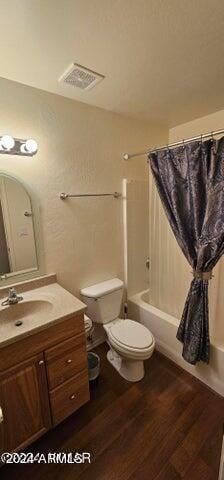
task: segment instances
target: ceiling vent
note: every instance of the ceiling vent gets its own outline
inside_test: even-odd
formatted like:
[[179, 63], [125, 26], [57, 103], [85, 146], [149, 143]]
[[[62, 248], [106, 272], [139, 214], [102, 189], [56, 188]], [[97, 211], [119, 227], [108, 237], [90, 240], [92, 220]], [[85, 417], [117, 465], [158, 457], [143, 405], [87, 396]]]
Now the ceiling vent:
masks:
[[98, 83], [105, 78], [104, 76], [88, 69], [78, 64], [73, 64], [69, 66], [69, 67], [63, 74], [59, 79], [59, 81], [72, 86], [80, 88], [83, 90], [88, 90], [92, 88]]

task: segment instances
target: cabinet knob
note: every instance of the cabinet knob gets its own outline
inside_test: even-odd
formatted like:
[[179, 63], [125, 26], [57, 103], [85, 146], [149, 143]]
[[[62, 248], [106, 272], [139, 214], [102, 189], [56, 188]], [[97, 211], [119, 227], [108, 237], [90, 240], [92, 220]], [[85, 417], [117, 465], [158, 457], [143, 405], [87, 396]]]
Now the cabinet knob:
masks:
[[66, 362], [67, 364], [71, 364], [72, 362], [72, 360], [71, 359], [67, 359]]
[[41, 360], [37, 363], [41, 366], [45, 363], [43, 362], [45, 361]]
[[78, 394], [76, 393], [77, 394], [72, 394], [70, 397], [71, 400], [73, 400], [77, 398]]

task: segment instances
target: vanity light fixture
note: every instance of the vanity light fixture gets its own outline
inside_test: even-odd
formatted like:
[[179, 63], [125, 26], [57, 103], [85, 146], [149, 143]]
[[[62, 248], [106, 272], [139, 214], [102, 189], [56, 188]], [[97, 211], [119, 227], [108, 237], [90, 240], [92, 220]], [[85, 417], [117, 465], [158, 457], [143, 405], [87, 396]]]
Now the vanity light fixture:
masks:
[[25, 156], [32, 156], [36, 153], [38, 149], [38, 145], [36, 141], [34, 139], [30, 138], [26, 140], [24, 139], [13, 138], [12, 136], [8, 135], [2, 135], [4, 136], [0, 136], [0, 154], [22, 155]]

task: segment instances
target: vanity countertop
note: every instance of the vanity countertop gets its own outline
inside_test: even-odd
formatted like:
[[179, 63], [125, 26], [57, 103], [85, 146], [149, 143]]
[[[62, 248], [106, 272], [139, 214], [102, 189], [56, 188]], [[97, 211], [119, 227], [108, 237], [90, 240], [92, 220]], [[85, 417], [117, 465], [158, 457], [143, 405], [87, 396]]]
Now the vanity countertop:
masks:
[[40, 287], [24, 291], [20, 289], [23, 300], [14, 305], [6, 306], [0, 305], [0, 348], [4, 347], [9, 344], [13, 343], [25, 337], [47, 328], [66, 319], [85, 311], [86, 305], [55, 282]]

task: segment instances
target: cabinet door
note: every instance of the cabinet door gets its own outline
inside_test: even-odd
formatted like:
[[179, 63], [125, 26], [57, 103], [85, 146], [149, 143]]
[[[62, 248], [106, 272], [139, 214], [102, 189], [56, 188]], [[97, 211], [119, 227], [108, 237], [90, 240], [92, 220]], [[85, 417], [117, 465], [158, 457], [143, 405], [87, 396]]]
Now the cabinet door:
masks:
[[0, 375], [0, 407], [2, 411], [1, 434], [0, 439], [2, 443], [0, 446], [1, 450], [8, 451], [20, 450], [43, 434], [51, 425], [47, 386], [46, 373], [43, 355], [39, 354], [26, 361], [8, 370]]

